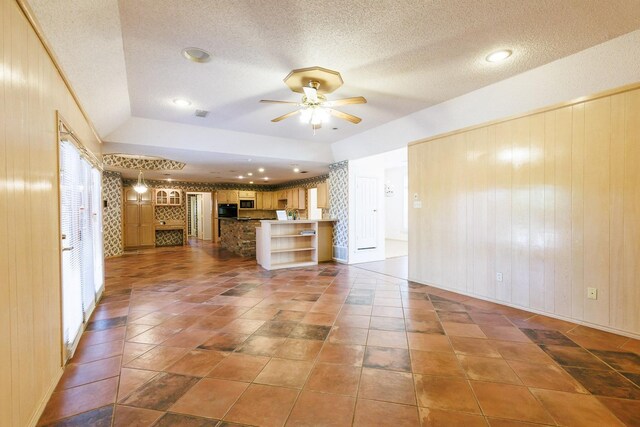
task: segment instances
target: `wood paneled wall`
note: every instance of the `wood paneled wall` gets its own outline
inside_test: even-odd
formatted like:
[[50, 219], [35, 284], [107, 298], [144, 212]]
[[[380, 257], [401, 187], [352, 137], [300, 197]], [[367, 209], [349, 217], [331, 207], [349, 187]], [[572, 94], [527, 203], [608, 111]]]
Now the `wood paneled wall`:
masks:
[[[409, 208], [409, 276], [412, 280], [530, 309], [634, 334], [640, 334], [640, 89], [636, 86], [517, 118], [473, 128], [412, 144], [409, 148], [409, 185], [410, 199], [417, 193], [423, 208]], [[598, 288], [598, 300], [587, 299], [588, 287]], [[503, 282], [496, 281], [497, 272], [503, 273]]]
[[34, 29], [15, 0], [0, 0], [0, 182], [0, 426], [21, 426], [34, 425], [44, 404], [62, 372], [61, 361], [60, 234], [59, 227], [56, 111], [57, 109], [91, 151], [100, 154], [100, 143], [94, 134]]

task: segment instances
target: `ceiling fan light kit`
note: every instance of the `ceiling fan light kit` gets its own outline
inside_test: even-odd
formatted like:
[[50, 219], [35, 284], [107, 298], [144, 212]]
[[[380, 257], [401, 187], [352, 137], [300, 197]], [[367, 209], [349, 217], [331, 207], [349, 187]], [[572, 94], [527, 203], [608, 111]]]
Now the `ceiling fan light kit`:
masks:
[[304, 94], [301, 102], [266, 100], [261, 100], [262, 103], [292, 104], [302, 108], [272, 119], [272, 122], [278, 122], [300, 113], [300, 122], [311, 125], [314, 132], [321, 127], [323, 123], [327, 123], [331, 116], [346, 120], [357, 125], [362, 121], [359, 117], [332, 109], [332, 107], [355, 104], [362, 104], [367, 102], [364, 97], [356, 97], [341, 99], [329, 102], [325, 94], [331, 93], [343, 85], [343, 81], [339, 72], [319, 67], [311, 67], [291, 71], [284, 80], [285, 84], [294, 92]]

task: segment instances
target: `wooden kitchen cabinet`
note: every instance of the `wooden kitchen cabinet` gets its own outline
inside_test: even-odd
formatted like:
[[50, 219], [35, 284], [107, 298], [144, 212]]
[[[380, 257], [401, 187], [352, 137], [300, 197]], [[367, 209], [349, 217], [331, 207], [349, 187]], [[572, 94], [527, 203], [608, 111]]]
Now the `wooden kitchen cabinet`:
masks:
[[260, 210], [264, 209], [264, 204], [263, 200], [264, 194], [263, 192], [256, 192], [255, 195], [255, 209]]
[[155, 189], [155, 202], [156, 206], [178, 206], [182, 205], [182, 191], [178, 189]]
[[255, 198], [256, 196], [256, 192], [254, 191], [241, 191], [243, 190], [239, 191], [239, 198]]
[[123, 215], [124, 237], [124, 248], [150, 247], [155, 245], [154, 214], [154, 210], [151, 189], [141, 194], [137, 193], [131, 186], [124, 189], [124, 206]]
[[220, 204], [237, 204], [239, 201], [239, 195], [237, 190], [218, 190], [217, 193], [217, 202]]
[[317, 185], [317, 207], [320, 208], [329, 208], [328, 182], [324, 182]]

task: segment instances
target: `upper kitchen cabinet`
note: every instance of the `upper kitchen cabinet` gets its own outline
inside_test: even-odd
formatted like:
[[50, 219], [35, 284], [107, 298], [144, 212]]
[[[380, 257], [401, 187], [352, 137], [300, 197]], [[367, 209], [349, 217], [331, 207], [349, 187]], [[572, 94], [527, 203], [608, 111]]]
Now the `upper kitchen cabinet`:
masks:
[[302, 188], [292, 188], [294, 189], [285, 190], [286, 207], [292, 209], [297, 209], [301, 210], [306, 209], [306, 189]]
[[181, 190], [177, 189], [155, 189], [155, 204], [158, 206], [178, 206], [182, 205], [182, 194]]
[[220, 204], [237, 204], [239, 201], [239, 195], [237, 190], [218, 190], [217, 193], [217, 202]]
[[239, 198], [244, 199], [252, 199], [256, 198], [256, 192], [254, 191], [241, 191], [243, 190], [239, 191]]
[[328, 185], [327, 181], [317, 184], [317, 208], [329, 208]]

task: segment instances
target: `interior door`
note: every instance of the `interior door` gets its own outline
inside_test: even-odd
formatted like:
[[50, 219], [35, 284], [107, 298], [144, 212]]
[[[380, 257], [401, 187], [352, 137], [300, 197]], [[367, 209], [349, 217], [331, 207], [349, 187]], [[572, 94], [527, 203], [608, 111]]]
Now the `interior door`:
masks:
[[82, 275], [81, 260], [82, 256], [80, 222], [80, 210], [81, 202], [79, 193], [82, 186], [81, 179], [81, 171], [78, 167], [80, 160], [79, 152], [67, 143], [62, 143], [60, 150], [60, 191], [62, 271], [62, 282], [63, 342], [68, 356], [81, 330], [83, 322], [82, 297]]
[[356, 177], [356, 203], [355, 210], [356, 216], [355, 220], [356, 234], [356, 247], [358, 250], [363, 249], [372, 249], [377, 247], [377, 230], [378, 226], [377, 222], [378, 194], [378, 179], [373, 177]]

